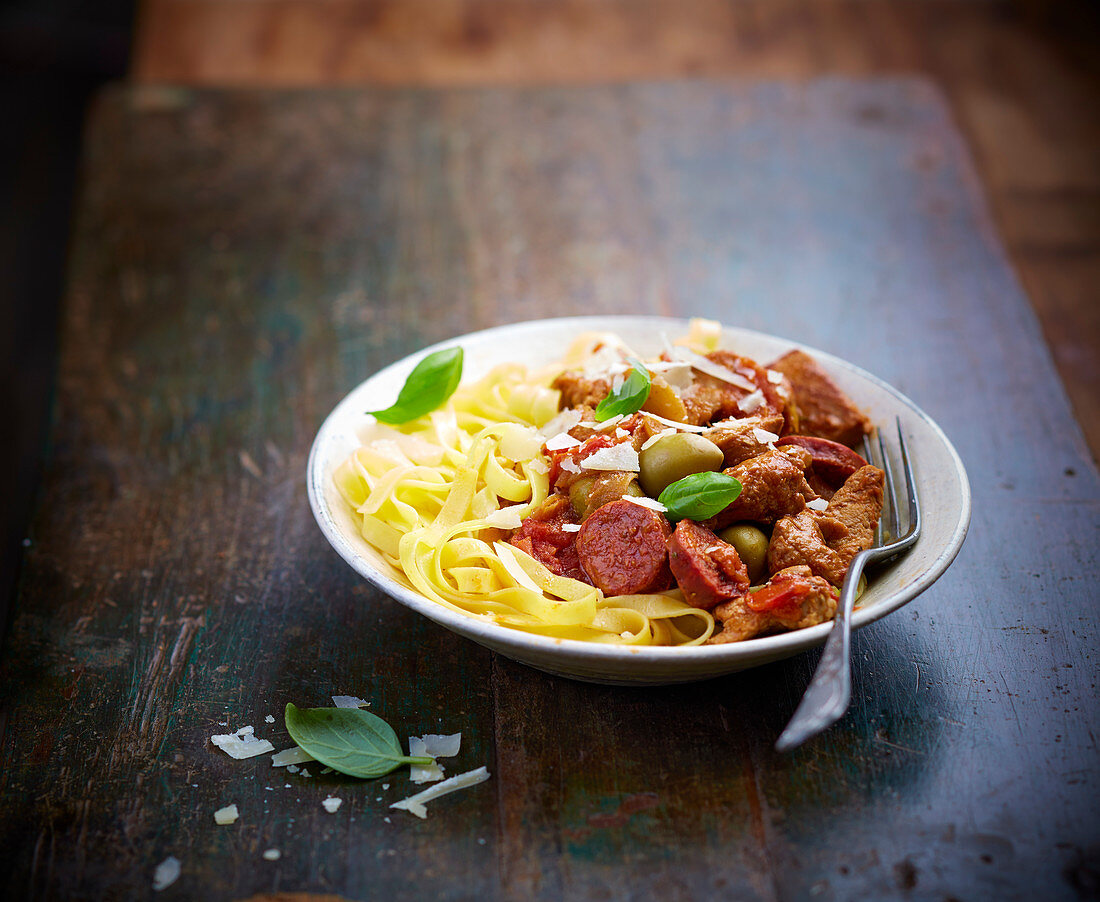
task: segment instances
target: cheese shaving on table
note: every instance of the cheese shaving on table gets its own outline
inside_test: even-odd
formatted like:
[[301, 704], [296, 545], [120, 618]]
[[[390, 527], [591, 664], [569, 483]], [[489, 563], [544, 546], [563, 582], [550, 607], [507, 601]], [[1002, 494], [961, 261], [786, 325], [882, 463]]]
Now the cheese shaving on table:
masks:
[[288, 766], [288, 770], [293, 769], [291, 772], [297, 772], [298, 768], [293, 765], [295, 765], [315, 760], [309, 753], [299, 747], [295, 746], [278, 752], [272, 756], [272, 767], [279, 767]]
[[340, 708], [350, 708], [354, 709], [369, 706], [370, 702], [354, 696], [332, 696], [331, 698], [335, 707]]
[[640, 468], [638, 453], [629, 442], [621, 442], [610, 447], [601, 448], [581, 461], [582, 468], [590, 470], [605, 470], [638, 472]]
[[[413, 783], [420, 784], [443, 780], [444, 776], [443, 768], [434, 760], [429, 764], [410, 764], [410, 779]], [[420, 737], [409, 737], [409, 757], [419, 757], [426, 756], [433, 757], [426, 750], [424, 739]]]
[[254, 735], [254, 728], [250, 725], [241, 728], [233, 734], [215, 734], [210, 737], [210, 742], [235, 759], [246, 759], [275, 750], [271, 741], [257, 739]]
[[271, 848], [266, 850], [262, 853], [262, 857], [266, 860], [271, 861], [278, 861], [281, 857], [281, 853], [279, 849], [275, 848]]
[[[413, 757], [427, 756], [436, 759], [443, 757], [454, 757], [459, 753], [461, 745], [461, 732], [447, 735], [437, 734], [427, 734], [422, 737], [409, 737], [409, 755]], [[443, 769], [434, 759], [431, 765], [410, 765], [410, 778], [415, 784], [443, 780]]]
[[213, 816], [216, 824], [221, 825], [229, 825], [235, 823], [239, 816], [238, 806], [234, 803], [224, 807], [215, 811]]
[[332, 797], [330, 796], [323, 800], [321, 804], [328, 813], [335, 813], [340, 807], [343, 800], [338, 797]]
[[155, 892], [163, 890], [174, 883], [179, 878], [181, 871], [181, 864], [179, 860], [173, 856], [169, 856], [158, 864], [154, 872], [152, 888]]
[[389, 807], [407, 811], [422, 819], [427, 817], [426, 803], [459, 790], [476, 785], [489, 779], [490, 775], [486, 767], [482, 767], [447, 779], [401, 801], [393, 803]]

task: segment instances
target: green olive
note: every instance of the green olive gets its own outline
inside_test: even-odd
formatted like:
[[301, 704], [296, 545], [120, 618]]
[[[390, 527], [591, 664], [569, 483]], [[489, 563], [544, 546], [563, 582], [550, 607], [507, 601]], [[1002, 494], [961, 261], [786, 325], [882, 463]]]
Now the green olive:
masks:
[[623, 471], [608, 471], [596, 476], [582, 476], [570, 488], [570, 500], [578, 517], [584, 519], [594, 511], [605, 504], [628, 495], [639, 497], [645, 494], [632, 473]]
[[719, 538], [735, 547], [739, 556], [748, 569], [750, 580], [755, 584], [766, 571], [766, 560], [769, 540], [766, 534], [755, 526], [745, 523], [739, 523], [728, 527], [718, 533]]
[[595, 476], [582, 476], [572, 483], [569, 489], [569, 497], [572, 505], [577, 516], [583, 519], [586, 515], [589, 495], [595, 482]]
[[722, 450], [712, 442], [698, 434], [690, 433], [678, 433], [660, 437], [651, 445], [640, 452], [640, 484], [649, 496], [655, 498], [669, 485], [690, 474], [721, 469], [724, 457]]

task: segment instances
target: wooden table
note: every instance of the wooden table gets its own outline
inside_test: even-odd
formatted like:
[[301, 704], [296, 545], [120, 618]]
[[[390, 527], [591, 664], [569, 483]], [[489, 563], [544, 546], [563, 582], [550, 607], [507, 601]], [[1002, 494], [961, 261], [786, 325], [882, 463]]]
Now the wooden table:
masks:
[[[0, 841], [7, 851], [0, 884], [11, 899], [203, 898], [494, 899], [1082, 898], [1098, 878], [1095, 554], [1100, 493], [1095, 471], [1031, 312], [995, 238], [968, 157], [938, 95], [922, 80], [826, 80], [799, 86], [725, 81], [571, 89], [236, 91], [120, 89], [103, 96], [91, 119], [69, 284], [52, 449], [3, 656]], [[441, 630], [363, 584], [325, 543], [308, 512], [303, 475], [311, 438], [330, 407], [367, 374], [427, 343], [497, 323], [582, 311], [693, 314], [774, 333], [837, 353], [898, 386], [942, 425], [966, 461], [975, 495], [971, 534], [951, 570], [916, 602], [856, 635], [854, 706], [841, 724], [797, 752], [780, 756], [771, 747], [812, 672], [817, 652], [704, 684], [641, 690], [585, 685], [530, 671]], [[362, 696], [402, 734], [463, 731], [463, 750], [451, 771], [488, 765], [490, 782], [435, 804], [425, 822], [386, 807], [409, 790], [399, 774], [374, 783], [272, 770], [266, 757], [236, 762], [208, 740], [246, 724], [284, 748], [283, 705], [320, 706], [336, 693]], [[158, 894], [153, 869], [170, 855], [182, 862], [180, 879]], [[234, 826], [215, 826], [213, 811], [234, 801], [242, 813]], [[329, 794], [345, 800], [334, 815], [320, 805]]]

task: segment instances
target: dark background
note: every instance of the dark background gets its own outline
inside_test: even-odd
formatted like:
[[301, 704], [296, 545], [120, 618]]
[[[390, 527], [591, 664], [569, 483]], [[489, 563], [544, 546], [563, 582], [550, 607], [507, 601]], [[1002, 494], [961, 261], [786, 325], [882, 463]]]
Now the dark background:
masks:
[[0, 195], [3, 199], [0, 230], [0, 350], [2, 414], [6, 436], [0, 444], [0, 496], [3, 500], [2, 553], [0, 560], [0, 620], [5, 626], [17, 578], [19, 557], [37, 486], [45, 444], [56, 359], [56, 321], [64, 282], [67, 239], [76, 183], [82, 125], [88, 101], [102, 83], [125, 76], [129, 61], [134, 4], [114, 0], [83, 2], [22, 0], [0, 5], [0, 108], [4, 117], [0, 133]]

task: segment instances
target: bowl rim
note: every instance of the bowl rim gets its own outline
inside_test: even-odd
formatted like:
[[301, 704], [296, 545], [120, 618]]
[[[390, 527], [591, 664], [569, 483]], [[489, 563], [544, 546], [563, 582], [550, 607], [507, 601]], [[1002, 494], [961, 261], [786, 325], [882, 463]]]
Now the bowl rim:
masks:
[[[731, 664], [746, 658], [776, 658], [822, 644], [833, 626], [832, 621], [788, 632], [731, 643], [682, 647], [616, 645], [544, 636], [486, 621], [448, 608], [411, 590], [374, 567], [348, 540], [333, 515], [324, 492], [328, 462], [323, 453], [356, 394], [367, 383], [411, 367], [428, 354], [464, 342], [481, 341], [498, 333], [532, 331], [553, 327], [581, 331], [613, 331], [627, 324], [633, 327], [686, 329], [690, 320], [676, 316], [606, 315], [554, 317], [502, 324], [442, 340], [403, 357], [368, 376], [345, 394], [323, 421], [313, 441], [306, 465], [307, 494], [312, 513], [324, 536], [343, 560], [376, 588], [429, 619], [480, 644], [541, 657], [567, 651], [574, 661], [593, 667], [627, 658], [663, 664], [675, 660], [717, 664], [728, 659]], [[867, 380], [905, 406], [938, 437], [953, 464], [960, 488], [959, 513], [948, 542], [921, 573], [878, 604], [853, 611], [852, 629], [865, 627], [904, 606], [942, 576], [959, 552], [969, 528], [972, 509], [971, 487], [961, 457], [940, 426], [907, 396], [882, 379], [852, 363], [820, 349], [768, 333], [722, 324], [722, 332], [780, 343]]]

